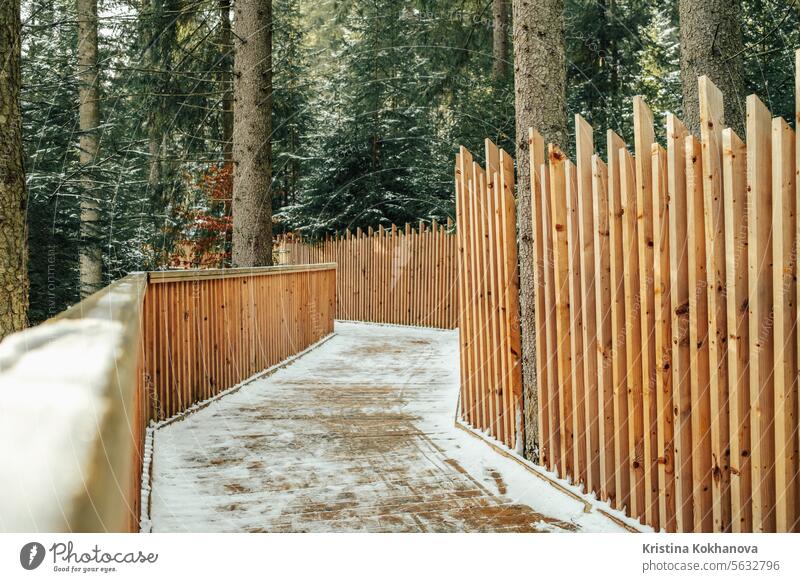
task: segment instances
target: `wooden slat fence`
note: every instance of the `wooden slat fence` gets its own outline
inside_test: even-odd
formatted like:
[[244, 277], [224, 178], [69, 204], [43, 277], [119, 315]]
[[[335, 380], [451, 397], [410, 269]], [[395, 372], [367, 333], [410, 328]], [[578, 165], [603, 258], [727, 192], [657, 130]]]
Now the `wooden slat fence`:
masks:
[[[747, 97], [746, 140], [725, 127], [722, 93], [704, 76], [699, 81], [701, 132], [694, 137], [674, 114], [666, 117], [666, 148], [656, 141], [652, 113], [641, 97], [633, 99], [634, 145], [632, 153], [613, 131], [607, 132], [608, 154], [604, 161], [594, 152], [592, 127], [579, 115], [575, 118], [576, 158], [574, 164], [555, 144], [547, 146], [536, 130], [530, 130], [531, 190], [535, 239], [536, 333], [541, 463], [658, 529], [687, 532], [783, 532], [800, 530], [800, 508], [797, 307], [798, 202], [800, 198], [798, 137], [787, 122], [772, 115], [756, 96]], [[463, 312], [468, 341], [462, 344], [470, 369], [492, 369], [480, 355], [494, 342], [487, 333], [494, 319], [483, 311], [489, 291], [475, 275], [482, 251], [474, 249], [464, 267], [474, 298], [474, 312]], [[492, 407], [490, 396], [474, 402], [469, 393], [492, 394], [490, 377], [468, 375], [466, 405], [461, 413], [474, 425], [501, 435], [506, 411]], [[462, 149], [456, 160], [462, 175], [457, 182], [456, 197], [485, 197], [485, 176]], [[484, 241], [480, 227], [465, 238]], [[481, 266], [476, 274], [493, 273]]]
[[241, 269], [150, 272], [143, 312], [143, 370], [151, 400], [150, 418], [157, 420], [168, 418], [239, 383], [260, 371], [283, 361], [333, 332], [336, 269], [333, 264], [318, 264]]
[[[6, 492], [6, 505], [22, 504], [27, 511], [4, 511], [3, 531], [139, 532], [145, 429], [152, 420], [165, 420], [304, 350], [333, 331], [336, 285], [334, 264], [300, 266], [192, 271], [187, 270], [130, 274], [41, 325], [8, 337], [2, 345], [6, 356], [0, 375], [0, 383], [13, 385], [0, 400], [0, 409], [6, 418], [24, 419], [4, 427], [4, 441], [22, 449], [7, 457], [16, 489]], [[24, 445], [41, 446], [43, 434], [50, 438], [54, 449], [73, 438], [78, 424], [81, 432], [80, 446], [51, 467], [53, 474], [42, 474], [41, 464], [30, 464], [30, 458], [42, 451], [26, 452]], [[57, 374], [43, 365], [34, 374], [28, 363], [23, 379], [14, 374], [18, 363], [31, 358], [47, 361], [82, 361], [86, 351], [93, 358], [92, 365], [64, 364]], [[54, 417], [53, 403], [45, 389], [68, 393], [71, 405], [60, 415], [55, 429], [43, 432], [37, 423]], [[40, 486], [43, 479], [51, 484], [44, 495]]]
[[336, 315], [337, 319], [451, 329], [457, 327], [458, 315], [456, 242], [451, 232], [453, 224], [448, 220], [447, 225], [420, 223], [416, 229], [407, 223], [403, 229], [393, 225], [389, 228], [379, 227], [327, 237], [322, 241], [311, 243], [293, 235], [284, 235], [277, 239], [279, 261], [284, 264], [308, 264], [328, 262], [337, 264], [337, 296]]
[[517, 266], [516, 226], [513, 158], [486, 139], [486, 169], [476, 163], [469, 151], [462, 147], [456, 158], [455, 175], [458, 251], [458, 289], [461, 383], [460, 416], [474, 427], [484, 431], [513, 449], [523, 442], [521, 356], [519, 316], [519, 283]]

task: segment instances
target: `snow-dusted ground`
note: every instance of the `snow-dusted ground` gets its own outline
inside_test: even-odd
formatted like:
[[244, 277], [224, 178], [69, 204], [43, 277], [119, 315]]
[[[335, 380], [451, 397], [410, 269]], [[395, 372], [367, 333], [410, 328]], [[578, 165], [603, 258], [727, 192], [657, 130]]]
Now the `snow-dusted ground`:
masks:
[[151, 507], [151, 531], [543, 531], [623, 531], [613, 520], [535, 476], [524, 467], [453, 425], [458, 393], [458, 332], [337, 322], [335, 337], [266, 378], [256, 380], [180, 421], [155, 431]]

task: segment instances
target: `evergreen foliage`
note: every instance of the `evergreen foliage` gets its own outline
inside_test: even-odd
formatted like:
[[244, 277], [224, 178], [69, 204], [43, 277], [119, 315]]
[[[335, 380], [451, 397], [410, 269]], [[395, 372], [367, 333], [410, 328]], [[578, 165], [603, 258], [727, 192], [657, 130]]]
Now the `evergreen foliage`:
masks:
[[[297, 231], [314, 237], [342, 229], [435, 220], [442, 222], [454, 215], [452, 163], [459, 143], [480, 154], [487, 136], [513, 154], [515, 141], [513, 72], [500, 81], [492, 78], [492, 12], [489, 0], [273, 0], [273, 203], [276, 232]], [[229, 202], [220, 193], [230, 191], [230, 170], [223, 167], [223, 75], [230, 63], [219, 41], [220, 0], [100, 0], [100, 144], [92, 193], [101, 204], [104, 272], [107, 282], [133, 270], [169, 268], [187, 247], [213, 249], [217, 259], [226, 255]], [[23, 0], [23, 114], [27, 172], [32, 324], [53, 315], [78, 300], [79, 217], [76, 22], [74, 0]], [[604, 154], [605, 129], [611, 128], [631, 140], [631, 97], [643, 93], [657, 120], [668, 110], [681, 114], [677, 2], [648, 0], [566, 0], [568, 106], [570, 114], [581, 113], [594, 125], [596, 148]], [[800, 45], [800, 11], [791, 0], [749, 0], [743, 3], [744, 59], [748, 92], [757, 92], [776, 115], [792, 118], [794, 103], [794, 48]]]

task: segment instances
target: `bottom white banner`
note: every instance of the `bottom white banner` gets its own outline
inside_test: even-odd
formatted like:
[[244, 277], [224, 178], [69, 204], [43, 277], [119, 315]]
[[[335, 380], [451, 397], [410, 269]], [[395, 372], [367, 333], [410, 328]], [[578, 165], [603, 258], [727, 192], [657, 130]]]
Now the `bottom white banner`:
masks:
[[538, 581], [545, 575], [555, 581], [570, 581], [582, 576], [589, 580], [760, 580], [799, 580], [800, 535], [794, 534], [753, 535], [661, 534], [214, 534], [0, 534], [0, 580], [92, 579], [123, 580], [178, 580], [180, 576], [195, 575], [205, 580], [223, 576], [232, 581], [255, 575], [262, 579], [331, 579], [397, 581], [462, 579], [483, 581], [513, 576]]

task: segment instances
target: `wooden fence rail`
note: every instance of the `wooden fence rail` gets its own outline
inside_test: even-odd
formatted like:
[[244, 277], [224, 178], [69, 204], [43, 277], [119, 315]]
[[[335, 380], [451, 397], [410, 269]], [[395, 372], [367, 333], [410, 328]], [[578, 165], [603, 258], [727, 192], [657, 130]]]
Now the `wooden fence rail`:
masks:
[[461, 382], [460, 415], [471, 425], [486, 432], [513, 449], [523, 442], [521, 356], [519, 317], [519, 283], [517, 267], [516, 225], [514, 195], [514, 174], [512, 157], [486, 139], [486, 169], [482, 168], [474, 161], [469, 151], [462, 147], [456, 158], [455, 179], [458, 237], [460, 366]]
[[7, 486], [0, 502], [0, 531], [90, 532], [139, 531], [143, 456], [146, 427], [151, 420], [162, 420], [182, 411], [305, 349], [332, 332], [335, 303], [335, 265], [316, 265], [240, 269], [138, 273], [121, 279], [40, 326], [9, 336], [0, 346], [0, 415], [9, 422], [0, 423], [0, 456], [3, 460], [0, 481]]
[[335, 266], [330, 264], [241, 269], [150, 272], [148, 289], [144, 304], [144, 347], [143, 370], [152, 400], [150, 418], [161, 420], [182, 411], [197, 402], [211, 397], [302, 350], [333, 331], [333, 313], [335, 305]]
[[441, 225], [435, 221], [430, 225], [420, 222], [417, 230], [407, 223], [404, 227], [357, 229], [354, 235], [349, 231], [312, 244], [292, 235], [278, 237], [278, 251], [281, 263], [290, 264], [337, 263], [337, 294], [336, 317], [340, 319], [452, 329], [457, 326], [458, 316], [456, 240], [450, 233], [453, 224]]
[[[607, 160], [594, 154], [592, 128], [580, 115], [575, 119], [576, 155], [575, 164], [554, 144], [547, 147], [536, 130], [530, 130], [531, 188], [535, 240], [536, 335], [541, 463], [654, 527], [683, 532], [799, 531], [800, 509], [797, 307], [798, 202], [800, 198], [798, 138], [786, 120], [775, 118], [755, 95], [747, 99], [746, 141], [724, 126], [723, 96], [708, 78], [699, 78], [701, 125], [699, 140], [673, 115], [666, 116], [666, 148], [656, 142], [652, 114], [640, 97], [633, 101], [634, 147], [631, 153], [618, 135], [609, 130]], [[470, 197], [483, 193], [484, 174], [472, 170], [479, 187], [469, 186]], [[470, 323], [481, 329], [492, 321], [477, 311]], [[481, 425], [467, 409], [463, 413], [476, 427]], [[456, 160], [464, 166], [464, 150]]]

